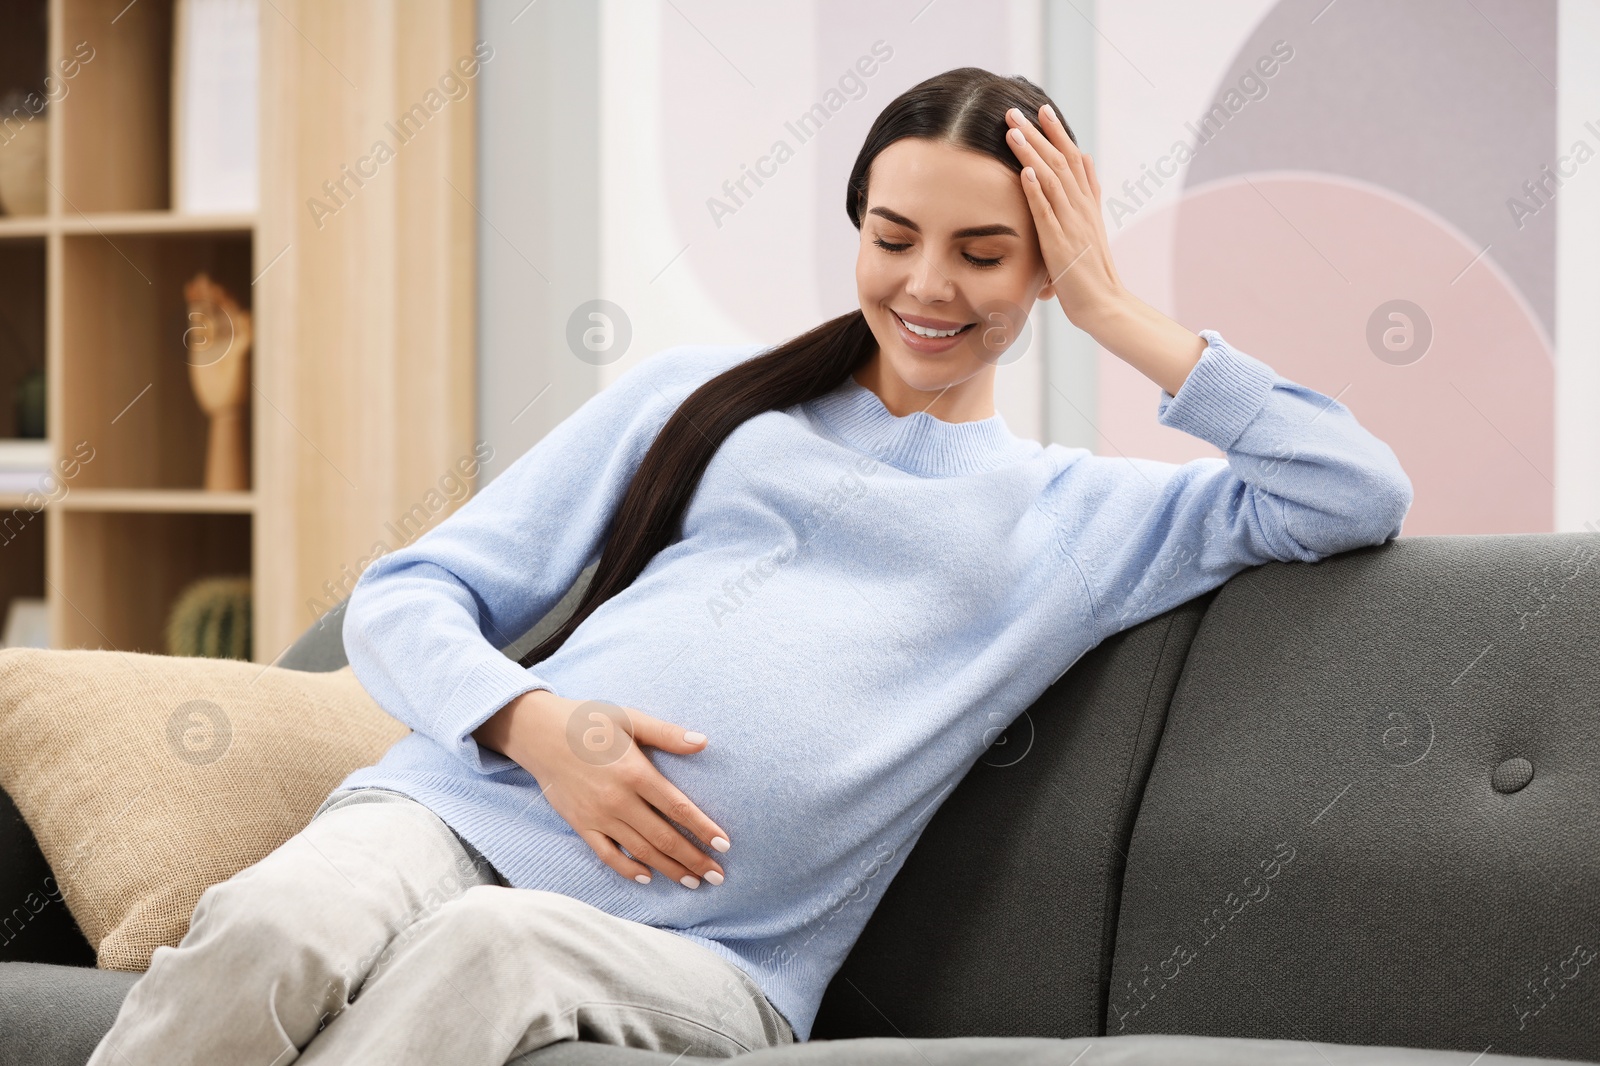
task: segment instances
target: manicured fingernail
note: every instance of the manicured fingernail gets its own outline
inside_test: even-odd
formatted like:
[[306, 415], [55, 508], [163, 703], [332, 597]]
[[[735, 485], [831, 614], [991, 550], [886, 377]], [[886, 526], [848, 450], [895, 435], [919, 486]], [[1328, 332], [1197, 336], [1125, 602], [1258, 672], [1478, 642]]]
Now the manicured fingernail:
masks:
[[684, 735], [685, 742], [691, 744], [697, 744], [706, 740], [706, 736], [700, 732], [694, 731], [686, 731]]
[[1024, 168], [1023, 172], [1026, 179], [1031, 182], [1037, 182], [1037, 178], [1033, 168], [1030, 166]]
[[634, 876], [634, 879], [641, 884], [648, 884], [652, 881], [650, 875], [646, 874], [639, 874]]
[[1019, 144], [1025, 143], [1025, 137], [1021, 130], [1017, 128], [1013, 128], [1008, 135], [1011, 140]]
[[1052, 107], [1047, 103], [1044, 107], [1044, 111], [1050, 120], [1060, 122]]
[[705, 875], [705, 880], [714, 885], [721, 885], [725, 879], [722, 874], [714, 870], [708, 871]]
[[726, 852], [730, 846], [730, 842], [721, 836], [714, 836], [710, 842], [713, 847], [720, 852]]
[[700, 880], [691, 875], [686, 874], [679, 882], [691, 889], [699, 888]]

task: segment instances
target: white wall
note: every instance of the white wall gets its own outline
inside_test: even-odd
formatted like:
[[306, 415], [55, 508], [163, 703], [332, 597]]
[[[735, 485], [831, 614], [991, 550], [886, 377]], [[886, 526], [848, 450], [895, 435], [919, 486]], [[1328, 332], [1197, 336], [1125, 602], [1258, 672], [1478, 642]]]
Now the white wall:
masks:
[[[1600, 162], [1592, 162], [1561, 188], [1557, 202], [1556, 341], [1556, 529], [1561, 531], [1600, 530], [1600, 415], [1596, 414], [1596, 399], [1600, 391], [1600, 241]], [[1563, 151], [1580, 139], [1594, 147], [1600, 140], [1585, 124], [1600, 128], [1600, 23], [1600, 4], [1590, 0], [1562, 0], [1559, 7], [1557, 144]]]
[[584, 0], [479, 0], [479, 36], [494, 48], [494, 58], [481, 66], [479, 99], [478, 234], [478, 439], [490, 442], [496, 453], [486, 465], [485, 483], [572, 412], [600, 386], [599, 368], [572, 357], [565, 347], [565, 324], [570, 310], [600, 293], [599, 105], [599, 19], [594, 5]]

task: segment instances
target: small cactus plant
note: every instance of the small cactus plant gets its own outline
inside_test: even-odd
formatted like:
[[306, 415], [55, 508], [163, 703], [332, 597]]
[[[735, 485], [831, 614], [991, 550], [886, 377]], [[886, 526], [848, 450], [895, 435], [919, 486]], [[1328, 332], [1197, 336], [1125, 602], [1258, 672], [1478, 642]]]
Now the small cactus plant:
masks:
[[177, 656], [220, 658], [250, 660], [252, 655], [251, 642], [251, 581], [249, 577], [224, 576], [199, 579], [186, 587], [179, 595], [170, 612], [166, 627], [167, 654]]

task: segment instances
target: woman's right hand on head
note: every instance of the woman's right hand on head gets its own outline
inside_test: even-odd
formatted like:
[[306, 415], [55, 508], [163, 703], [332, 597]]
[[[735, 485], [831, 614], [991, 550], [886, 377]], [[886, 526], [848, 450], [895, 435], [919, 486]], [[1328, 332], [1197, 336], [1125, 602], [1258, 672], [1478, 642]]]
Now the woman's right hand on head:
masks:
[[608, 866], [625, 876], [648, 884], [651, 866], [687, 887], [697, 887], [700, 879], [720, 885], [724, 870], [673, 825], [669, 818], [721, 852], [729, 846], [727, 834], [676, 788], [641, 751], [642, 744], [683, 755], [702, 751], [708, 739], [634, 709], [594, 700], [567, 699], [544, 689], [524, 693], [504, 706], [472, 734], [483, 746], [507, 755], [534, 776], [548, 802]]

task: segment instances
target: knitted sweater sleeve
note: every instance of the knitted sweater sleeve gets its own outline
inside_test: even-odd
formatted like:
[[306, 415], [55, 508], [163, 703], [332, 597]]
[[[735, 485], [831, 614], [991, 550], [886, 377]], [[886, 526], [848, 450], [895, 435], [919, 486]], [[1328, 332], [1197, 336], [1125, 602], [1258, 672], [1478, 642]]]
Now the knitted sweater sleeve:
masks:
[[1081, 573], [1090, 595], [1099, 640], [1215, 588], [1240, 570], [1270, 561], [1310, 561], [1396, 537], [1413, 499], [1412, 485], [1391, 449], [1357, 422], [1351, 411], [1333, 399], [1283, 378], [1262, 362], [1231, 347], [1215, 330], [1202, 330], [1208, 346], [1175, 397], [1162, 390], [1157, 420], [1215, 445], [1226, 455], [1178, 464], [1119, 457], [1083, 456], [1051, 484], [1048, 512], [1060, 516], [1061, 547]]
[[517, 765], [508, 756], [480, 747], [471, 733], [516, 695], [550, 686], [500, 651], [522, 636], [559, 601], [584, 569], [598, 558], [611, 522], [632, 477], [663, 425], [688, 393], [728, 363], [711, 366], [701, 352], [670, 348], [642, 361], [592, 397], [439, 524], [409, 544], [379, 557], [363, 571], [349, 599], [341, 633], [354, 675], [385, 712], [444, 747], [477, 773], [493, 774]]

